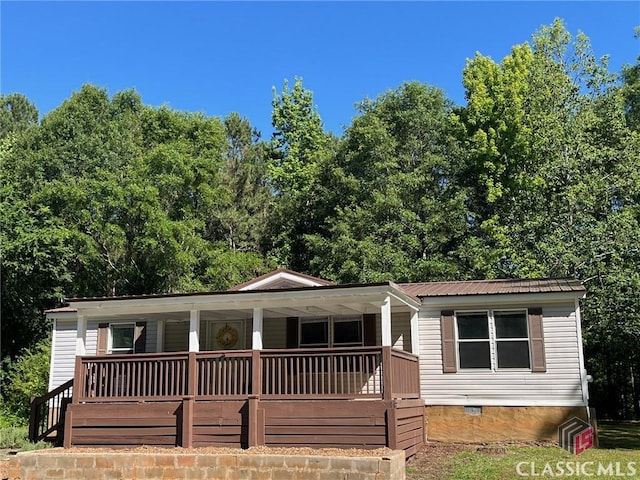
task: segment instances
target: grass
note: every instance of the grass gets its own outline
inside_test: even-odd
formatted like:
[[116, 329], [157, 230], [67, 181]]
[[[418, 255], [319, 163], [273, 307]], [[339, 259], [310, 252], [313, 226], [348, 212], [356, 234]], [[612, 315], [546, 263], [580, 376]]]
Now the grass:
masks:
[[[454, 455], [450, 461], [447, 478], [458, 480], [504, 480], [522, 478], [563, 478], [582, 479], [623, 477], [630, 479], [640, 479], [640, 423], [606, 423], [599, 426], [599, 448], [590, 449], [579, 455], [574, 455], [556, 446], [519, 446], [511, 445], [501, 448], [473, 449]], [[598, 468], [605, 469], [598, 472]]]
[[28, 427], [24, 426], [17, 426], [13, 427], [8, 427], [0, 428], [0, 449], [5, 450], [16, 450], [25, 451], [36, 450], [45, 448], [49, 448], [51, 444], [44, 442], [31, 443], [28, 438]]
[[[626, 476], [624, 478], [640, 478], [640, 452], [632, 450], [591, 449], [577, 456], [569, 453], [558, 447], [526, 447], [508, 446], [502, 454], [487, 454], [471, 451], [456, 455], [453, 460], [449, 478], [459, 480], [502, 480], [527, 477], [589, 479], [599, 476], [604, 477]], [[605, 469], [598, 475], [598, 468]]]
[[602, 422], [599, 426], [599, 436], [600, 448], [615, 449], [627, 449], [640, 450], [640, 422]]

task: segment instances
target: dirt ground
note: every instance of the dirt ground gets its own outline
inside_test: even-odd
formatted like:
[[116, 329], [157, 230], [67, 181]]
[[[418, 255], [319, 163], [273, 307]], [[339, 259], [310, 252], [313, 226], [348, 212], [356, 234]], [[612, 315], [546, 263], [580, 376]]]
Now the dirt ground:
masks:
[[[452, 444], [429, 442], [420, 451], [407, 462], [407, 480], [440, 480], [447, 474], [447, 463], [452, 456], [460, 452], [471, 449], [476, 449], [478, 445]], [[301, 454], [317, 454], [321, 453], [327, 455], [381, 455], [385, 454], [386, 449], [370, 450], [354, 450], [326, 449], [320, 451], [306, 448], [292, 449], [275, 449], [264, 447], [256, 447], [242, 452], [249, 454], [254, 454], [258, 455], [263, 453], [282, 454], [290, 453]], [[7, 480], [6, 462], [15, 452], [5, 450], [0, 452], [0, 479]], [[227, 453], [238, 450], [228, 449], [203, 448], [196, 450], [204, 454]], [[142, 447], [131, 451], [153, 452], [161, 449], [149, 447]], [[98, 452], [102, 449], [70, 449], [81, 452]], [[38, 452], [45, 453], [52, 450], [42, 450]]]
[[453, 456], [461, 452], [469, 450], [476, 450], [478, 445], [444, 443], [436, 442], [427, 442], [419, 452], [407, 461], [407, 469], [406, 480], [440, 480], [446, 477], [448, 470], [448, 463]]

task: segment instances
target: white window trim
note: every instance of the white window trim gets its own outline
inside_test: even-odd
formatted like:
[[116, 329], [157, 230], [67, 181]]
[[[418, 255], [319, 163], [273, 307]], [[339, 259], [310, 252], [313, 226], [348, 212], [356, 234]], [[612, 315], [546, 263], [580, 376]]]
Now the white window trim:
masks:
[[[136, 322], [114, 322], [109, 324], [108, 335], [108, 341], [107, 350], [108, 354], [122, 354], [135, 353], [135, 342]], [[113, 345], [113, 326], [118, 327], [124, 327], [128, 326], [133, 328], [132, 346], [131, 349], [127, 349], [121, 348], [114, 350]]]
[[[364, 326], [363, 317], [361, 316], [337, 316], [315, 317], [303, 317], [299, 318], [298, 331], [298, 348], [338, 348], [345, 347], [364, 346]], [[360, 343], [355, 345], [352, 343], [347, 344], [335, 343], [334, 341], [335, 323], [344, 322], [356, 322], [356, 321], [360, 323], [360, 333], [361, 339]], [[328, 340], [326, 344], [309, 344], [303, 345], [301, 344], [302, 336], [302, 325], [305, 323], [326, 323], [328, 324], [327, 330]]]
[[[495, 309], [486, 309], [454, 310], [454, 322], [457, 371], [470, 373], [471, 372], [532, 372], [532, 364], [530, 350], [530, 337], [528, 317], [528, 309], [524, 308], [499, 308]], [[497, 342], [522, 341], [527, 340], [529, 360], [529, 368], [522, 368], [498, 367], [497, 346]], [[490, 368], [461, 368], [460, 363], [460, 357], [459, 344], [467, 342], [479, 342], [482, 341], [489, 341], [490, 363]], [[498, 339], [495, 324], [495, 312], [502, 313], [507, 313], [511, 312], [524, 313], [525, 317], [525, 324], [527, 331], [527, 338], [518, 338]], [[489, 339], [460, 339], [458, 329], [458, 314], [487, 314]]]

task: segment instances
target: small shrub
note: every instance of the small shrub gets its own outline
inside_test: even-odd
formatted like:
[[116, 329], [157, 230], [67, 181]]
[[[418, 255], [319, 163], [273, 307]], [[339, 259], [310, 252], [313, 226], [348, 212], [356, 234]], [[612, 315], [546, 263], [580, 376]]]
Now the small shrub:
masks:
[[48, 339], [37, 344], [35, 348], [26, 350], [13, 362], [8, 362], [6, 371], [3, 376], [3, 382], [5, 386], [2, 393], [1, 417], [13, 424], [24, 424], [28, 421], [30, 408], [30, 397], [43, 395], [47, 392], [51, 347]]
[[24, 445], [29, 444], [28, 435], [28, 427], [5, 427], [0, 429], [0, 448], [5, 449], [22, 449]]
[[50, 443], [42, 441], [35, 443], [31, 443], [28, 438], [28, 427], [24, 426], [20, 426], [18, 427], [8, 427], [0, 428], [0, 449], [6, 449], [27, 451], [43, 449], [53, 447]]
[[23, 451], [30, 451], [43, 449], [52, 448], [53, 446], [51, 443], [42, 441], [38, 441], [40, 442], [34, 443], [28, 442], [22, 446], [20, 450]]

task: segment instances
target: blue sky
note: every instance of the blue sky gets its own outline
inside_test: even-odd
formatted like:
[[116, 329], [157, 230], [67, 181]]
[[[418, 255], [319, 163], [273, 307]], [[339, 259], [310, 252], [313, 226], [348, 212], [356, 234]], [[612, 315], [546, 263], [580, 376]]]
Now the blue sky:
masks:
[[529, 41], [536, 30], [560, 16], [573, 36], [580, 30], [590, 37], [596, 56], [610, 54], [610, 70], [618, 72], [624, 63], [634, 63], [640, 52], [640, 40], [634, 39], [634, 27], [640, 24], [640, 1], [536, 2], [499, 1], [323, 2], [227, 2], [217, 1], [177, 2], [11, 1], [0, 1], [1, 51], [0, 91], [4, 94], [19, 92], [30, 98], [44, 115], [88, 82], [105, 88], [111, 94], [124, 89], [136, 89], [145, 103], [221, 117], [235, 111], [248, 118], [268, 140], [272, 131], [270, 120], [273, 86], [281, 92], [284, 79], [302, 77], [304, 86], [314, 92], [314, 100], [326, 129], [339, 135], [356, 114], [355, 104], [413, 80], [440, 87], [457, 104], [465, 103], [461, 72], [467, 59], [479, 52], [500, 62], [513, 45]]

